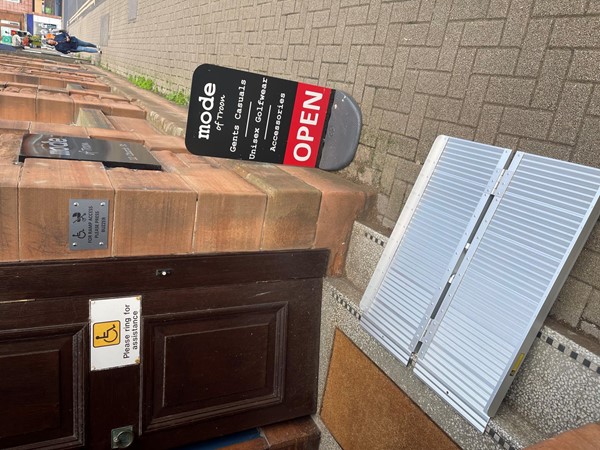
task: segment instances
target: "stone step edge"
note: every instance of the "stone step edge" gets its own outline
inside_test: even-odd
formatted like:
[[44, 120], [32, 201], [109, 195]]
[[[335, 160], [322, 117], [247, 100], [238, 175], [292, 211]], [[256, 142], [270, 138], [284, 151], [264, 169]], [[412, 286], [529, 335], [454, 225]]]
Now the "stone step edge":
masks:
[[[490, 420], [485, 432], [501, 446], [507, 450], [515, 450], [523, 448], [550, 437], [548, 434], [537, 428], [519, 413], [511, 409], [509, 405], [504, 402], [497, 415]], [[549, 323], [542, 326], [537, 338], [563, 353], [565, 357], [573, 359], [595, 373], [600, 374], [600, 357], [588, 349], [569, 338], [556, 329], [557, 324]], [[349, 280], [345, 278], [327, 278], [326, 283], [331, 287], [333, 298], [336, 302], [359, 322], [363, 314], [359, 304], [363, 293]]]

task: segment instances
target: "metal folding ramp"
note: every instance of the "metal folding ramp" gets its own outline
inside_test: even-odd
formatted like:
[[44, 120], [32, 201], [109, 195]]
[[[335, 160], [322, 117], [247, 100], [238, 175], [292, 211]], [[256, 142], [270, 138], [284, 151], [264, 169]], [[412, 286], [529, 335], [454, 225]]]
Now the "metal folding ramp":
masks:
[[361, 324], [402, 362], [407, 365], [427, 323], [429, 317], [436, 307], [481, 213], [489, 201], [492, 190], [510, 156], [510, 150], [443, 136], [436, 139], [381, 258], [361, 302], [363, 313]]
[[[543, 157], [517, 152], [508, 169], [491, 181], [493, 187], [483, 208], [475, 207], [472, 219], [462, 231], [470, 236], [462, 248], [463, 239], [458, 239], [457, 250], [447, 266], [453, 268], [439, 297], [432, 296], [434, 307], [420, 308], [421, 317], [399, 318], [399, 308], [391, 312], [385, 303], [412, 302], [413, 298], [408, 294], [419, 285], [410, 280], [406, 285], [395, 282], [399, 271], [412, 265], [410, 253], [400, 251], [405, 239], [391, 240], [385, 250], [393, 255], [380, 264], [361, 304], [365, 309], [363, 326], [388, 348], [390, 339], [380, 337], [391, 331], [381, 326], [380, 317], [386, 315], [385, 324], [395, 323], [398, 328], [411, 324], [395, 335], [413, 333], [413, 340], [407, 345], [402, 341], [402, 361], [406, 363], [412, 352], [415, 363], [414, 373], [433, 389], [479, 430], [483, 431], [490, 417], [494, 415], [600, 213], [600, 170]], [[420, 210], [423, 195], [416, 192], [416, 204], [403, 220], [413, 224], [415, 212]], [[440, 237], [426, 232], [423, 242], [435, 247]], [[445, 222], [446, 216], [436, 213], [437, 222]], [[453, 267], [455, 254], [466, 247]], [[424, 191], [425, 182], [412, 189]], [[415, 308], [409, 304], [404, 309]]]

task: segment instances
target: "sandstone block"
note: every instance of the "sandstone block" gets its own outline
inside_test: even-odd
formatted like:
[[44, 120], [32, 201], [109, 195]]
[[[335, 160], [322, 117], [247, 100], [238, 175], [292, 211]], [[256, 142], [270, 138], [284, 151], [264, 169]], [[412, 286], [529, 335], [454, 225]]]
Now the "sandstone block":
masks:
[[98, 94], [101, 99], [107, 99], [121, 101], [128, 101], [129, 103], [129, 100], [123, 96], [118, 94], [110, 93], [102, 91], [98, 91]]
[[146, 115], [145, 111], [139, 107], [126, 102], [117, 101], [103, 98], [102, 101], [105, 104], [110, 108], [109, 114], [113, 116], [118, 116], [141, 119], [145, 119]]
[[5, 66], [3, 64], [0, 68], [0, 82], [11, 82], [15, 81], [15, 79], [16, 71], [11, 70]]
[[134, 132], [143, 137], [149, 136], [158, 135], [158, 132], [144, 119], [126, 117], [118, 116], [108, 116], [107, 118], [115, 129], [130, 132]]
[[76, 125], [83, 127], [97, 128], [108, 129], [114, 129], [112, 124], [107, 117], [101, 110], [88, 108], [80, 108], [76, 115]]
[[[111, 233], [113, 218], [113, 206], [114, 192], [102, 163], [77, 161], [38, 159], [28, 158], [24, 164], [19, 185], [19, 255], [21, 260], [75, 259], [110, 256]], [[75, 250], [70, 246], [71, 238], [69, 228], [71, 219], [69, 211], [71, 202], [75, 199], [100, 199], [109, 201], [108, 241], [105, 249]]]
[[31, 122], [27, 121], [22, 121], [6, 119], [0, 119], [0, 129], [3, 133], [6, 132], [28, 132]]
[[129, 256], [179, 254], [192, 253], [192, 241], [195, 219], [197, 194], [178, 175], [159, 171], [136, 171], [118, 168], [107, 172], [115, 191], [115, 205], [113, 251], [113, 256]]
[[[60, 88], [66, 88], [67, 81], [63, 78], [59, 76], [40, 76], [34, 78], [38, 78], [36, 84], [43, 86], [55, 87]], [[20, 82], [20, 79], [15, 80]]]
[[14, 77], [14, 81], [18, 83], [20, 83], [37, 86], [40, 84], [40, 79], [38, 76], [27, 74], [21, 73], [17, 73]]
[[22, 89], [8, 87], [1, 91], [0, 92], [0, 118], [21, 121], [26, 121], [35, 120], [35, 114], [36, 110], [35, 103], [36, 93], [26, 89]]
[[[18, 160], [18, 156], [22, 142], [23, 132], [3, 132], [0, 133], [0, 166], [14, 165]], [[0, 211], [3, 207], [0, 202]]]
[[38, 86], [37, 84], [33, 84], [21, 82], [7, 82], [5, 87], [10, 87], [20, 89], [27, 89], [26, 93], [27, 92], [37, 92], [38, 90]]
[[160, 163], [164, 171], [173, 173], [177, 173], [181, 175], [191, 173], [192, 175], [198, 165], [206, 165], [211, 163], [205, 158], [199, 157], [195, 164], [191, 164], [183, 158], [181, 158], [182, 154], [178, 154], [167, 151], [153, 151], [152, 154]]
[[143, 143], [143, 139], [139, 137], [136, 133], [117, 130], [97, 128], [86, 128], [88, 134], [90, 138], [103, 139]]
[[91, 81], [80, 81], [80, 84], [86, 89], [105, 92], [111, 92], [111, 88], [108, 86], [102, 83]]
[[58, 92], [55, 93], [46, 91], [47, 92], [38, 92], [36, 100], [37, 106], [36, 117], [36, 121], [41, 122], [50, 123], [71, 124], [74, 120], [74, 109], [73, 100], [66, 94]]
[[61, 124], [52, 124], [40, 122], [32, 122], [30, 128], [30, 132], [33, 134], [51, 134], [59, 136], [64, 135], [64, 136], [85, 137], [89, 137], [86, 129], [81, 127], [69, 125]]
[[174, 153], [189, 153], [185, 145], [185, 141], [183, 137], [161, 135], [155, 134], [157, 135], [147, 135], [143, 136], [145, 145], [151, 150], [166, 150], [170, 151]]
[[103, 111], [106, 114], [110, 114], [110, 106], [107, 102], [102, 100], [98, 97], [93, 95], [88, 94], [84, 95], [74, 95], [70, 94], [71, 98], [73, 99], [75, 111], [75, 115], [77, 115], [77, 111], [82, 108], [95, 109]]
[[267, 202], [266, 194], [228, 169], [210, 164], [197, 164], [193, 172], [189, 172], [183, 177], [198, 194], [198, 198], [193, 250], [198, 253], [211, 252], [244, 251], [255, 251], [260, 249], [264, 216]]
[[330, 254], [328, 270], [330, 276], [342, 276], [353, 223], [365, 208], [366, 200], [366, 193], [364, 189], [353, 183], [338, 176], [318, 170], [298, 167], [282, 166], [283, 170], [317, 189], [321, 192], [321, 204], [317, 223], [314, 248], [330, 248]]
[[311, 248], [314, 242], [321, 198], [320, 191], [287, 173], [273, 165], [221, 159], [217, 162], [234, 170], [244, 178], [264, 192], [267, 196], [267, 200], [261, 245], [261, 249], [266, 250], [304, 248]]

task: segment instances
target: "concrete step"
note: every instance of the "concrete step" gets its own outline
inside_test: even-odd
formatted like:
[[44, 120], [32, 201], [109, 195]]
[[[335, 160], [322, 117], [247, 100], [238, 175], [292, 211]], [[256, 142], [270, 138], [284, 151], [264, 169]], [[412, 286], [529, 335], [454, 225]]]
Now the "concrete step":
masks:
[[353, 227], [350, 240], [346, 262], [346, 277], [358, 288], [364, 292], [375, 270], [377, 264], [388, 241], [388, 236], [362, 223], [355, 221]]
[[[498, 413], [489, 423], [486, 435], [505, 448], [522, 448], [567, 430], [600, 420], [600, 405], [597, 401], [600, 396], [600, 352], [598, 343], [571, 331], [559, 323], [548, 319], [535, 340]], [[369, 351], [368, 356], [377, 362], [375, 355], [385, 354], [385, 365], [378, 365], [418, 404], [458, 443], [464, 439], [463, 435], [470, 426], [448, 407], [445, 413], [437, 416], [429, 411], [433, 395], [437, 401], [444, 403], [417, 379], [411, 370], [403, 367], [376, 341], [360, 329], [359, 320], [361, 316], [360, 302], [365, 288], [387, 241], [387, 237], [363, 224], [355, 222], [349, 247], [349, 255], [346, 268], [347, 278], [337, 279], [327, 279], [324, 292], [324, 305], [331, 304], [338, 311], [329, 314], [335, 324], [341, 323], [344, 328], [357, 329], [356, 334], [367, 342], [364, 347]], [[464, 422], [465, 426], [454, 430], [447, 423]], [[330, 351], [325, 338], [325, 352]], [[419, 384], [423, 388], [415, 389], [414, 384]], [[412, 386], [408, 391], [402, 386]], [[350, 328], [347, 321], [354, 322]]]

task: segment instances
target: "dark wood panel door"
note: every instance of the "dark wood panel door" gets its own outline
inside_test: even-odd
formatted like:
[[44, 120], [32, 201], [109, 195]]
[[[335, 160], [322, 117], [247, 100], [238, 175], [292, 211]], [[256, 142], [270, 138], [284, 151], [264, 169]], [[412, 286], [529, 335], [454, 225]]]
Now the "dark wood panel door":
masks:
[[[0, 265], [0, 279], [9, 288], [0, 294], [0, 448], [33, 449], [83, 448], [92, 450], [111, 449], [111, 430], [131, 425], [135, 437], [130, 449], [168, 449], [181, 445], [314, 413], [316, 406], [321, 289], [327, 261], [326, 251], [287, 252], [164, 258], [131, 258], [90, 261]], [[132, 295], [142, 295], [141, 364], [90, 372], [89, 300]]]
[[[54, 449], [81, 448], [84, 443], [84, 430], [85, 416], [84, 399], [85, 377], [84, 373], [85, 361], [84, 343], [87, 332], [85, 324], [62, 326], [51, 326], [40, 329], [22, 330], [15, 332], [0, 332], [0, 448], [16, 447]], [[12, 308], [1, 308], [6, 312]]]
[[[212, 287], [175, 292], [151, 293], [144, 298], [143, 326], [145, 342], [142, 362], [143, 392], [143, 410], [140, 440], [144, 449], [162, 449], [194, 441], [195, 435], [206, 439], [253, 427], [277, 422], [315, 413], [317, 393], [321, 279]], [[176, 304], [179, 314], [169, 314], [166, 304]]]

